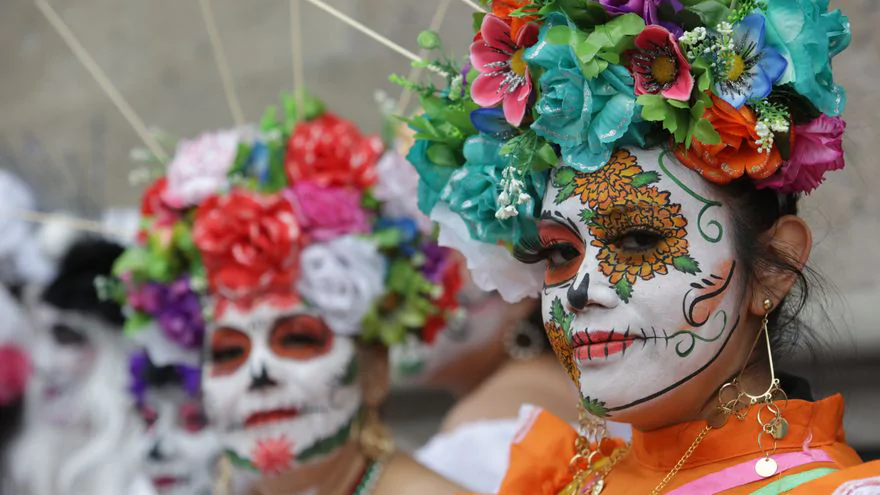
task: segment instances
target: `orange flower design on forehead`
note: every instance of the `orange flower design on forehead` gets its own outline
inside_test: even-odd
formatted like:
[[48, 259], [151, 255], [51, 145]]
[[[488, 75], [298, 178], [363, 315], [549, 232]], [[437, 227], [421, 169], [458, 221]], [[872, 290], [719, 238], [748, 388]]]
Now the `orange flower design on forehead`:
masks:
[[681, 205], [671, 202], [669, 191], [662, 191], [653, 184], [659, 181], [660, 173], [653, 171], [643, 171], [635, 156], [622, 148], [616, 151], [607, 165], [595, 172], [585, 173], [572, 171], [557, 174], [553, 183], [559, 190], [555, 199], [557, 205], [575, 196], [584, 206], [579, 216], [592, 236], [591, 245], [598, 248], [599, 270], [606, 276], [624, 302], [628, 302], [632, 295], [634, 286], [638, 280], [652, 280], [655, 276], [668, 274], [670, 268], [689, 274], [700, 273], [699, 264], [690, 256], [687, 238], [687, 219], [681, 214]]

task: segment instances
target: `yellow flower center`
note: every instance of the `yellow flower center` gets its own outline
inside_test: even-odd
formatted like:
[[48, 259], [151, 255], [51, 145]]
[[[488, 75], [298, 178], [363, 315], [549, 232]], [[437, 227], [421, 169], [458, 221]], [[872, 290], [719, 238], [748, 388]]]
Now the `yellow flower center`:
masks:
[[527, 62], [523, 59], [524, 53], [524, 49], [520, 49], [514, 53], [512, 57], [510, 62], [511, 70], [515, 73], [520, 76], [524, 76], [527, 68]]
[[668, 84], [674, 82], [677, 74], [676, 65], [675, 61], [669, 56], [660, 56], [655, 58], [651, 64], [651, 74], [656, 82], [662, 85]]
[[740, 54], [735, 54], [729, 71], [727, 76], [729, 81], [733, 81], [739, 79], [743, 74], [745, 70], [745, 62]]

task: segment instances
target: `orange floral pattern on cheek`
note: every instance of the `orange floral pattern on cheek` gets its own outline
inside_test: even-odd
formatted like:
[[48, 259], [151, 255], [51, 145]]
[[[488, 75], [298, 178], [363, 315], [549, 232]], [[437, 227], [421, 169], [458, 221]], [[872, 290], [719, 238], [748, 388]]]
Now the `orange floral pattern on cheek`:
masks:
[[565, 334], [564, 330], [555, 323], [551, 321], [545, 324], [545, 329], [548, 339], [555, 354], [574, 384], [579, 387], [580, 383], [580, 369], [575, 365], [572, 348]]

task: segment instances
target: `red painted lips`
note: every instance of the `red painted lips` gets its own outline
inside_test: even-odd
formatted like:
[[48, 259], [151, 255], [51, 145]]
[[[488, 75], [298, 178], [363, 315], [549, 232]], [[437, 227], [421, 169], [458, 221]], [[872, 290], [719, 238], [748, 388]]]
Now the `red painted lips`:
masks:
[[269, 423], [291, 419], [295, 418], [300, 412], [294, 408], [285, 408], [258, 412], [251, 414], [246, 420], [244, 424], [245, 428], [249, 428]]
[[573, 342], [573, 352], [577, 360], [584, 363], [595, 360], [601, 360], [617, 354], [621, 353], [632, 345], [637, 338], [634, 336], [617, 332], [595, 331], [579, 331], [574, 334], [572, 338]]

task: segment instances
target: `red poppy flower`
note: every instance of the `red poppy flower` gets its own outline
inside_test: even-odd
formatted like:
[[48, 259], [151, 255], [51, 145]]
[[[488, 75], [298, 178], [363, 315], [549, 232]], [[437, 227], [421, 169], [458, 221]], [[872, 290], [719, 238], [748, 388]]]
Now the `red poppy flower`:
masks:
[[422, 330], [422, 340], [429, 344], [433, 343], [440, 332], [446, 325], [450, 313], [459, 307], [458, 295], [463, 285], [462, 270], [462, 263], [457, 259], [450, 257], [444, 270], [441, 281], [443, 288], [443, 292], [439, 299], [434, 301], [437, 313], [429, 317]]
[[330, 113], [326, 113], [317, 119], [299, 124], [294, 131], [289, 141], [285, 165], [290, 184], [305, 180], [311, 180], [323, 187], [332, 186], [353, 186], [362, 190], [374, 184], [377, 177], [375, 165], [383, 150], [382, 141], [378, 136], [362, 136], [355, 125]]
[[236, 189], [227, 196], [212, 196], [202, 203], [196, 213], [194, 228], [194, 241], [201, 253], [211, 291], [228, 299], [240, 299], [267, 292], [290, 292], [297, 274], [299, 254], [304, 242], [291, 204], [279, 194], [264, 196]]

